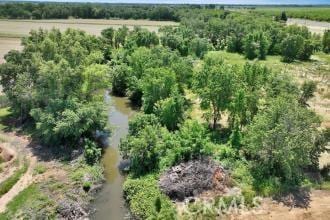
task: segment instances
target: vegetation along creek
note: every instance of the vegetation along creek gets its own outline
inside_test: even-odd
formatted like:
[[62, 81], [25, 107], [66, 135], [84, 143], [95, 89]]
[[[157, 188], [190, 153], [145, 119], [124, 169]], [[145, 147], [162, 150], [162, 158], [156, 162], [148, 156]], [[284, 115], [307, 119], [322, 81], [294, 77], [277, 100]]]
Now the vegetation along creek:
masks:
[[102, 161], [105, 171], [106, 182], [101, 190], [98, 194], [93, 204], [92, 204], [96, 211], [92, 219], [124, 219], [130, 214], [125, 204], [125, 201], [123, 197], [123, 192], [122, 188], [125, 178], [120, 170], [121, 158], [118, 146], [119, 146], [121, 138], [125, 137], [128, 132], [128, 124], [130, 117], [134, 115], [134, 110], [130, 107], [128, 98], [117, 97], [107, 94], [106, 97], [106, 101], [109, 106], [109, 123], [111, 126], [111, 132], [108, 145], [103, 156]]

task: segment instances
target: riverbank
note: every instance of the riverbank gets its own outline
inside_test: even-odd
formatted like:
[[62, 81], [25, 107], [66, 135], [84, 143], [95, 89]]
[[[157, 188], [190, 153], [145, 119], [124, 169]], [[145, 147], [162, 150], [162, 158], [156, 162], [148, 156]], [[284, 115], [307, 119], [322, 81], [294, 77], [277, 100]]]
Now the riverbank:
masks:
[[[10, 115], [10, 111], [0, 111], [5, 113], [0, 116], [1, 129], [0, 133], [1, 145], [4, 145], [13, 152], [20, 157], [22, 162], [28, 164], [28, 168], [24, 172], [17, 180], [8, 186], [8, 192], [1, 196], [0, 201], [0, 219], [16, 219], [20, 218], [35, 219], [42, 218], [46, 216], [56, 218], [75, 219], [88, 216], [91, 211], [89, 205], [95, 194], [101, 188], [103, 181], [103, 169], [100, 163], [93, 166], [87, 165], [80, 149], [72, 150], [64, 149], [63, 147], [51, 148], [41, 146], [36, 142], [32, 140], [30, 136], [21, 129], [13, 126], [14, 121]], [[7, 166], [2, 169], [0, 173], [1, 179], [1, 183], [16, 175], [17, 171], [13, 171], [9, 176], [3, 175], [13, 166]]]

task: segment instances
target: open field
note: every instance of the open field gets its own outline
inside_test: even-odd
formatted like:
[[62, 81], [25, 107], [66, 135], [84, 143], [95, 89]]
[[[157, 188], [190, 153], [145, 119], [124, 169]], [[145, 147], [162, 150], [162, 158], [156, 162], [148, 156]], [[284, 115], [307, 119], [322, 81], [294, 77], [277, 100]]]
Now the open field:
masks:
[[162, 21], [136, 20], [117, 20], [95, 19], [70, 19], [66, 20], [0, 20], [0, 36], [18, 37], [27, 36], [31, 29], [36, 29], [41, 28], [46, 29], [57, 28], [62, 31], [68, 28], [80, 29], [85, 31], [90, 34], [99, 35], [102, 30], [111, 26], [116, 29], [124, 25], [131, 29], [135, 26], [140, 26], [147, 29], [151, 31], [158, 31], [159, 27], [169, 25], [178, 25], [174, 22]]
[[283, 10], [284, 11], [285, 11], [288, 17], [293, 18], [297, 18], [308, 19], [318, 21], [330, 21], [330, 7], [257, 7], [254, 11], [259, 13], [262, 14], [272, 16], [279, 16]]
[[20, 50], [22, 48], [20, 44], [20, 39], [18, 38], [1, 38], [0, 36], [0, 64], [4, 62], [4, 55], [10, 51], [11, 50], [15, 50], [13, 49]]
[[35, 29], [35, 30], [41, 28], [46, 29], [57, 28], [63, 31], [69, 28], [80, 29], [85, 31], [90, 34], [99, 35], [103, 29], [110, 27], [114, 27], [116, 29], [124, 25], [131, 29], [135, 26], [140, 26], [147, 29], [151, 31], [157, 31], [161, 26], [172, 25], [178, 25], [174, 22], [162, 21], [136, 20], [117, 20], [95, 19], [69, 19], [67, 20], [0, 20], [0, 63], [2, 63], [4, 55], [10, 50], [15, 49], [20, 49], [20, 38], [29, 34], [30, 30]]
[[325, 30], [330, 29], [330, 23], [328, 22], [324, 22], [309, 20], [305, 19], [289, 18], [287, 22], [288, 25], [292, 25], [294, 24], [300, 26], [306, 26], [312, 33], [323, 34]]

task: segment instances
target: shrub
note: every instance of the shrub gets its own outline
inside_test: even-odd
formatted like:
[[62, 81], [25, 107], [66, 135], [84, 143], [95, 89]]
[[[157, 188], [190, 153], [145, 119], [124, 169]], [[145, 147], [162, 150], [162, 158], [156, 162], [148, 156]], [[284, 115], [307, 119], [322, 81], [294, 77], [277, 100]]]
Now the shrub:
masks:
[[172, 203], [169, 198], [162, 194], [158, 187], [158, 183], [154, 175], [149, 175], [139, 178], [135, 179], [129, 178], [125, 181], [123, 189], [125, 198], [129, 205], [131, 210], [132, 214], [140, 219], [176, 219], [176, 211]]
[[85, 139], [84, 151], [84, 155], [87, 163], [91, 165], [92, 165], [100, 160], [101, 156], [101, 150], [96, 144], [96, 143], [88, 139]]
[[324, 33], [322, 41], [323, 49], [324, 52], [326, 53], [330, 53], [330, 30], [326, 30]]
[[151, 126], [155, 125], [159, 125], [159, 119], [153, 114], [149, 114], [139, 113], [135, 115], [134, 118], [129, 121], [129, 135], [133, 135], [131, 136], [137, 135], [139, 131], [144, 129], [145, 127], [149, 125]]
[[305, 61], [310, 59], [311, 55], [312, 55], [314, 50], [314, 46], [311, 40], [304, 40], [304, 42], [298, 53], [297, 58], [300, 60]]
[[155, 114], [159, 117], [161, 124], [165, 126], [170, 130], [174, 131], [173, 130], [177, 129], [178, 126], [181, 121], [183, 121], [185, 106], [185, 101], [183, 97], [179, 94], [175, 94], [170, 97], [159, 101], [158, 101], [155, 106]]
[[133, 136], [130, 136], [125, 140], [121, 142], [120, 147], [124, 158], [129, 158], [131, 161], [130, 168], [134, 175], [139, 175], [158, 170], [159, 166], [159, 161], [167, 147], [166, 146], [166, 138], [170, 135], [166, 128], [158, 126], [146, 126], [145, 128], [139, 131], [137, 135]]
[[298, 35], [291, 35], [284, 39], [281, 45], [282, 55], [284, 63], [285, 62], [293, 62], [297, 57], [298, 59], [299, 52], [302, 50], [304, 42], [304, 38], [302, 36]]
[[86, 193], [87, 192], [90, 190], [92, 184], [90, 183], [92, 182], [87, 181], [83, 183], [83, 189]]
[[[251, 159], [253, 175], [257, 181], [272, 180], [271, 183], [288, 185], [299, 186], [304, 177], [303, 169], [309, 166], [316, 166], [315, 160], [318, 158], [323, 148], [322, 143], [318, 143], [321, 132], [317, 130], [319, 123], [319, 119], [314, 113], [300, 105], [295, 97], [285, 97], [280, 97], [271, 102], [267, 110], [258, 113], [251, 124], [247, 128], [244, 138], [246, 156]], [[272, 188], [274, 184], [269, 184]]]

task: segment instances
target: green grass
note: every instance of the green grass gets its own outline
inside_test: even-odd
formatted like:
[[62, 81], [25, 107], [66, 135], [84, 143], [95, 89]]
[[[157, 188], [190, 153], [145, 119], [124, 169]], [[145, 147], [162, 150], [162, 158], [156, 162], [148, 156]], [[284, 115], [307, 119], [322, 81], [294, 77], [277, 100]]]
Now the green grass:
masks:
[[39, 165], [36, 165], [35, 169], [34, 167], [33, 175], [36, 175], [44, 173], [46, 171], [46, 167], [42, 164], [37, 164]]
[[0, 131], [2, 131], [6, 129], [7, 127], [6, 123], [5, 125], [5, 120], [9, 118], [8, 117], [11, 115], [10, 108], [8, 107], [2, 107], [4, 108], [0, 108]]
[[224, 51], [213, 51], [214, 55], [222, 57], [226, 62], [231, 64], [234, 65], [242, 66], [247, 62], [255, 62], [266, 66], [270, 68], [276, 69], [285, 67], [289, 65], [295, 65], [302, 62], [296, 62], [289, 64], [281, 62], [281, 57], [279, 56], [267, 56], [266, 60], [257, 60], [251, 61], [245, 58], [244, 55], [243, 55], [236, 53], [232, 53]]
[[7, 193], [18, 181], [24, 174], [27, 170], [28, 168], [28, 164], [26, 163], [24, 163], [23, 167], [18, 170], [11, 176], [0, 184], [0, 196], [1, 196]]
[[325, 21], [330, 22], [330, 7], [258, 7], [254, 10], [250, 11], [255, 12], [268, 16], [280, 16], [281, 12], [285, 11], [288, 17], [306, 19], [321, 21]]
[[21, 192], [8, 203], [6, 211], [0, 214], [0, 220], [23, 219], [44, 219], [46, 215], [48, 219], [54, 219], [55, 213], [55, 207], [52, 201], [48, 197], [44, 195], [40, 189], [37, 184], [32, 184], [25, 189]]

